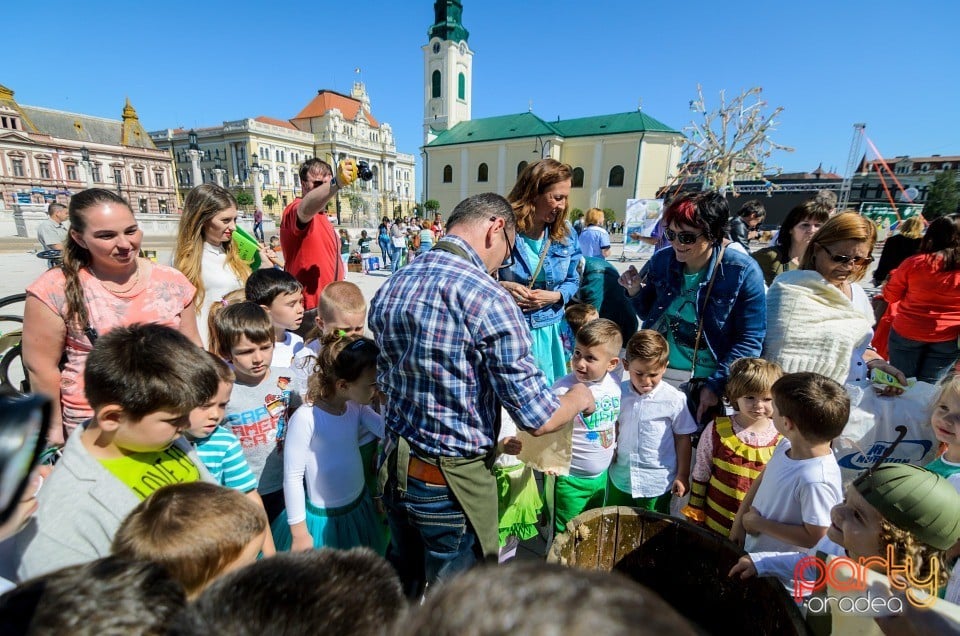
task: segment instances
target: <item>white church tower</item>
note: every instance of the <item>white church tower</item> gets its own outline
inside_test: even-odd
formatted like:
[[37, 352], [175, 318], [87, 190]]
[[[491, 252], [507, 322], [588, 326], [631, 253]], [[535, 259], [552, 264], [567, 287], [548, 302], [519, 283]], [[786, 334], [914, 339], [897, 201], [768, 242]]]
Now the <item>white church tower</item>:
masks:
[[424, 144], [430, 143], [436, 136], [432, 131], [448, 130], [460, 122], [471, 119], [472, 83], [472, 61], [473, 53], [469, 48], [467, 42], [470, 33], [461, 25], [462, 2], [455, 0], [436, 0], [434, 4], [435, 22], [428, 31], [429, 42], [423, 47], [424, 56]]

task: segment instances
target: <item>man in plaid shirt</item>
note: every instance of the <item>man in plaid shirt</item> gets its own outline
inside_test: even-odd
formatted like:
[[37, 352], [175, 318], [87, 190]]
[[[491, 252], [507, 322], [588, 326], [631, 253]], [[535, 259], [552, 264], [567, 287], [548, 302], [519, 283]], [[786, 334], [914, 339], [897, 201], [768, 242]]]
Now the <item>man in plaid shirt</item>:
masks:
[[409, 596], [420, 596], [425, 585], [465, 569], [482, 558], [497, 559], [497, 487], [491, 469], [497, 438], [497, 417], [501, 404], [520, 427], [534, 435], [549, 433], [595, 405], [589, 390], [581, 384], [561, 397], [554, 396], [531, 356], [531, 336], [517, 304], [491, 275], [511, 261], [516, 232], [514, 210], [502, 196], [482, 193], [462, 201], [449, 217], [447, 235], [430, 251], [393, 275], [371, 301], [369, 325], [380, 348], [377, 381], [387, 400], [383, 411], [388, 443], [381, 479], [392, 534], [388, 557], [399, 572]]

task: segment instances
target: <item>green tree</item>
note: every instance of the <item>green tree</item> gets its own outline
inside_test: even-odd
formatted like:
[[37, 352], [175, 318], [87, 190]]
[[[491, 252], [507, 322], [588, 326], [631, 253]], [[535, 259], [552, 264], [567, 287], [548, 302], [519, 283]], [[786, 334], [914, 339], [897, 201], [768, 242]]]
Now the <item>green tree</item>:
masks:
[[268, 208], [272, 210], [273, 206], [278, 202], [277, 198], [273, 194], [268, 194], [263, 197], [263, 203], [268, 206]]
[[931, 186], [923, 212], [924, 217], [930, 221], [942, 216], [955, 213], [960, 203], [960, 195], [957, 185], [954, 171], [942, 171], [936, 177]]
[[584, 213], [580, 208], [573, 208], [570, 212], [570, 217], [569, 217], [571, 221], [575, 221], [583, 217]]
[[236, 193], [235, 198], [237, 202], [238, 206], [245, 206], [253, 204], [254, 200], [252, 196], [248, 193], [242, 190], [241, 190]]
[[359, 192], [353, 191], [349, 191], [346, 196], [351, 209], [355, 215], [362, 215], [367, 209], [367, 202]]
[[430, 213], [434, 213], [440, 210], [440, 202], [434, 199], [430, 199], [423, 203], [423, 207], [426, 212]]
[[604, 218], [607, 223], [612, 223], [616, 218], [616, 214], [614, 210], [610, 208], [604, 208], [603, 210]]

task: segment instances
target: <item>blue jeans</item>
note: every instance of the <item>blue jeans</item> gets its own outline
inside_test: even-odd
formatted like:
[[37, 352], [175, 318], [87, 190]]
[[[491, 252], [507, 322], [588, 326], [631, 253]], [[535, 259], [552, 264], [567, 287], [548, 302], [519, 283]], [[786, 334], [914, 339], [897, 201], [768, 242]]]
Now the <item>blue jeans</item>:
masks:
[[945, 342], [921, 342], [908, 339], [898, 334], [895, 330], [891, 329], [888, 344], [890, 363], [909, 377], [915, 377], [919, 380], [930, 383], [935, 383], [942, 372], [956, 361], [960, 353], [956, 338]]
[[384, 268], [393, 261], [393, 254], [394, 252], [391, 240], [387, 237], [382, 238], [378, 238], [378, 244], [381, 250]]
[[391, 533], [391, 541], [387, 551], [387, 558], [398, 572], [406, 595], [412, 599], [419, 598], [429, 584], [447, 579], [469, 568], [478, 562], [479, 542], [462, 509], [452, 498], [451, 490], [447, 486], [430, 484], [408, 477], [406, 492], [399, 490], [397, 476], [392, 474], [385, 485], [383, 497]]

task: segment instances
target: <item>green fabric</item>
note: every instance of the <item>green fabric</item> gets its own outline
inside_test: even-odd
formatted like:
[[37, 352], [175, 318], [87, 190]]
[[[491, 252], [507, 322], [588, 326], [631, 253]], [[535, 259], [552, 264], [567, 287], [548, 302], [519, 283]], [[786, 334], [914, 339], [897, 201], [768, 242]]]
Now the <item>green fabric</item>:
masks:
[[671, 493], [667, 492], [662, 495], [654, 497], [642, 497], [634, 498], [630, 494], [618, 489], [612, 482], [608, 484], [608, 488], [605, 506], [627, 506], [661, 513], [670, 515]]
[[195, 482], [200, 480], [200, 472], [185, 452], [176, 446], [172, 445], [165, 450], [131, 454], [120, 458], [99, 460], [103, 467], [133, 491], [139, 499], [143, 500], [160, 488], [170, 484]]
[[532, 469], [524, 464], [511, 466], [494, 468], [498, 489], [499, 515], [499, 545], [503, 547], [510, 536], [514, 536], [523, 541], [538, 535], [537, 525], [543, 504]]
[[606, 494], [607, 470], [595, 477], [557, 476], [554, 484], [555, 528], [556, 532], [563, 532], [568, 522], [580, 514], [591, 509], [603, 507]]
[[483, 554], [486, 559], [495, 561], [499, 554], [499, 543], [497, 483], [491, 467], [493, 455], [473, 458], [439, 457], [438, 465], [446, 480], [449, 488], [463, 509], [477, 536]]
[[887, 463], [863, 474], [853, 482], [856, 489], [882, 516], [895, 526], [912, 534], [920, 541], [940, 550], [949, 549], [960, 537], [960, 495], [947, 479], [927, 470], [909, 464]]
[[[697, 302], [697, 294], [706, 272], [705, 269], [693, 274], [683, 274], [683, 281], [681, 290], [671, 303], [662, 320], [660, 331], [668, 341], [669, 347], [668, 368], [689, 372], [693, 367], [693, 348], [699, 320]], [[717, 363], [710, 353], [702, 336], [697, 354], [696, 378], [707, 378], [717, 370]], [[677, 341], [672, 324], [679, 322], [679, 330], [686, 335], [683, 343]]]

